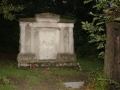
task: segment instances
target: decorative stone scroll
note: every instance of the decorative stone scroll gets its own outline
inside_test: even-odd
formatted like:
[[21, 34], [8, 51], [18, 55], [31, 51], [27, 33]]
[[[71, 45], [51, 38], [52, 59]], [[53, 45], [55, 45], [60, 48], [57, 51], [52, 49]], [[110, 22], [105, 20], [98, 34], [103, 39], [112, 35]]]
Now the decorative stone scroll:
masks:
[[76, 62], [76, 56], [74, 52], [74, 43], [73, 34], [74, 20], [70, 20], [62, 19], [61, 20], [60, 15], [49, 13], [40, 13], [42, 14], [37, 14], [36, 13], [35, 18], [23, 18], [19, 19], [20, 31], [20, 52], [17, 57], [18, 65], [23, 65], [31, 63], [41, 63], [45, 62], [50, 63], [55, 62], [59, 63], [60, 62], [66, 62], [64, 63], [71, 62]]

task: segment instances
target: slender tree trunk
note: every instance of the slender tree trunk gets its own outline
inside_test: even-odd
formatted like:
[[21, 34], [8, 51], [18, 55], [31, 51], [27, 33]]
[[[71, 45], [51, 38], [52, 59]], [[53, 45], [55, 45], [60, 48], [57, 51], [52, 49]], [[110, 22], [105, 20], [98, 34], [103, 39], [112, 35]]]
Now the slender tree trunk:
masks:
[[[120, 61], [120, 31], [118, 30], [114, 30], [115, 26], [116, 26], [119, 24], [115, 22], [107, 22], [106, 25], [106, 30], [107, 36], [106, 40], [105, 55], [104, 67], [104, 71], [105, 75], [109, 76], [108, 77], [116, 82], [120, 83], [120, 63], [119, 65]], [[113, 87], [111, 87], [111, 90], [117, 90]]]

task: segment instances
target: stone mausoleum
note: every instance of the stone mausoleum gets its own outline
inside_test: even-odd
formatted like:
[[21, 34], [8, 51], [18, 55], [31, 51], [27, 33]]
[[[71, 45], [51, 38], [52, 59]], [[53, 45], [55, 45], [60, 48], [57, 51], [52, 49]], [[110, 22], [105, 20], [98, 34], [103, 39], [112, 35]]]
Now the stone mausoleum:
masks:
[[60, 16], [52, 13], [40, 13], [42, 14], [37, 14], [36, 13], [35, 18], [23, 18], [19, 19], [20, 33], [20, 52], [17, 57], [18, 65], [18, 67], [23, 66], [29, 66], [32, 64], [38, 64], [42, 66], [46, 65], [47, 66], [51, 64], [51, 65], [55, 64], [53, 65], [59, 66], [66, 65], [70, 66], [71, 65], [75, 65], [76, 61], [76, 56], [74, 52], [74, 43], [73, 34], [74, 20], [71, 20], [61, 19]]

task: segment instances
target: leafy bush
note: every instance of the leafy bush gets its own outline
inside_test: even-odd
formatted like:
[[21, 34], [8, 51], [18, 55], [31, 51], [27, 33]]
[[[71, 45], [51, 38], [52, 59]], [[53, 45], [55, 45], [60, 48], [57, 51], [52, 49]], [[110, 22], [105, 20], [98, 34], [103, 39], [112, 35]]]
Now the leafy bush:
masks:
[[92, 82], [88, 84], [90, 85], [88, 85], [89, 90], [109, 90], [110, 85], [111, 86], [113, 86], [118, 90], [120, 90], [120, 84], [110, 79], [106, 76], [100, 71], [98, 70], [94, 70], [96, 71], [88, 72], [87, 74], [89, 82]]
[[87, 74], [89, 82], [92, 82], [88, 84], [90, 85], [88, 85], [89, 90], [108, 90], [109, 89], [108, 86], [108, 82], [107, 82], [102, 79], [107, 79], [107, 77], [102, 74], [103, 73], [97, 70], [90, 72]]

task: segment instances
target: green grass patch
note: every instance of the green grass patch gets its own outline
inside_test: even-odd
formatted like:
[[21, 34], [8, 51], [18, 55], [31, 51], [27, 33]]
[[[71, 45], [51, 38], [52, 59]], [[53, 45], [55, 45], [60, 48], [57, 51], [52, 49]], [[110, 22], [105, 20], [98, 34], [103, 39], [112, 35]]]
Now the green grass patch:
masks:
[[17, 87], [14, 85], [0, 85], [0, 90], [17, 90]]
[[[54, 90], [54, 87], [60, 88], [65, 87], [58, 84], [61, 83], [59, 79], [58, 79], [52, 75], [50, 74], [54, 72], [50, 71], [50, 70], [39, 69], [41, 68], [28, 69], [30, 68], [24, 69], [24, 68], [19, 69], [16, 67], [15, 66], [15, 65], [10, 65], [8, 66], [2, 66], [0, 69], [0, 76], [2, 76], [6, 78], [4, 79], [3, 80], [7, 79], [5, 80], [8, 80], [10, 82], [14, 82], [6, 85], [6, 84], [1, 85], [3, 82], [0, 82], [0, 86], [0, 90], [18, 90], [20, 87], [21, 89], [19, 90], [39, 90], [39, 89], [41, 90], [49, 90], [50, 87], [51, 89], [51, 86]], [[24, 87], [21, 86], [23, 85]], [[34, 89], [37, 88], [38, 88], [38, 89]], [[59, 70], [58, 68], [57, 70]], [[8, 81], [5, 82], [6, 83]], [[56, 88], [55, 90], [57, 90]], [[17, 66], [17, 63], [16, 65]]]
[[[9, 55], [9, 57], [3, 54], [5, 56], [1, 57], [0, 58], [0, 90], [60, 90], [66, 90], [64, 84], [63, 86], [62, 82], [69, 81], [79, 81], [84, 79], [82, 78], [85, 78], [82, 72], [82, 71], [77, 70], [70, 68], [48, 68], [50, 69], [44, 68], [32, 68], [34, 69], [26, 68], [22, 68], [18, 69], [17, 66], [17, 62], [13, 59], [11, 58], [10, 60], [9, 58], [12, 54]], [[86, 58], [81, 58], [76, 61], [79, 62], [81, 67], [82, 67], [82, 70], [84, 71], [88, 70], [87, 71], [98, 69], [103, 69], [103, 63], [96, 61], [90, 60]]]
[[79, 73], [79, 71], [74, 70], [70, 69], [60, 68], [52, 68], [51, 71], [52, 72], [55, 74], [64, 75], [75, 75]]
[[80, 58], [76, 61], [80, 63], [80, 67], [81, 66], [83, 71], [90, 71], [94, 70], [99, 69], [103, 70], [104, 66], [103, 62], [101, 62], [97, 60], [95, 61], [96, 60], [92, 60], [88, 58]]

